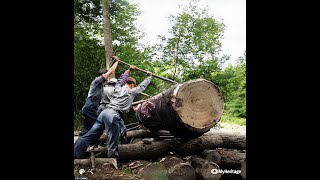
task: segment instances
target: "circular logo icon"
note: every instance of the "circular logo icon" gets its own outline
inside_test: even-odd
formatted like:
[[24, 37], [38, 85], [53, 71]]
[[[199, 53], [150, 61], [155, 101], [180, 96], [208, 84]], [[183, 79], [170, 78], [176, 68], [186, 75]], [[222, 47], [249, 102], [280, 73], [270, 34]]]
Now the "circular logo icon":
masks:
[[83, 169], [79, 169], [80, 176], [81, 175], [86, 171]]
[[212, 169], [211, 172], [213, 174], [218, 174], [218, 170], [216, 169]]

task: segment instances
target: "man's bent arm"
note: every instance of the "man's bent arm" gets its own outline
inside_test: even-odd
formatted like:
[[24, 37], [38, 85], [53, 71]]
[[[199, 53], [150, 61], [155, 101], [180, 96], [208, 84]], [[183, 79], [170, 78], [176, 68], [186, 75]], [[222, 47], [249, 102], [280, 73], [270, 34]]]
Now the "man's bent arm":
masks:
[[150, 76], [148, 77], [136, 87], [131, 89], [130, 92], [131, 93], [134, 95], [136, 95], [141, 92], [145, 90], [150, 83], [152, 78], [152, 76]]
[[131, 74], [131, 69], [135, 69], [137, 67], [133, 66], [130, 66], [129, 69], [127, 69], [123, 74], [122, 73], [118, 79], [116, 84], [115, 87], [120, 87], [124, 85], [126, 81], [129, 76], [130, 72]]

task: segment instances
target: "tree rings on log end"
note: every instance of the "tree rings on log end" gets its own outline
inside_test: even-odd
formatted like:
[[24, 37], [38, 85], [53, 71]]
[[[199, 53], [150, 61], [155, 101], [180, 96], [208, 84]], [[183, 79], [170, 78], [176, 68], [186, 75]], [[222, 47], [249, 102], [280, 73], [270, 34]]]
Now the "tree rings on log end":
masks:
[[224, 102], [223, 95], [219, 91], [216, 85], [209, 81], [204, 79], [198, 79], [194, 80], [191, 80], [177, 86], [174, 90], [172, 98], [171, 97], [172, 106], [177, 113], [183, 123], [191, 129], [196, 129], [201, 130], [203, 129], [208, 130], [214, 126], [220, 119], [222, 115], [224, 108]]

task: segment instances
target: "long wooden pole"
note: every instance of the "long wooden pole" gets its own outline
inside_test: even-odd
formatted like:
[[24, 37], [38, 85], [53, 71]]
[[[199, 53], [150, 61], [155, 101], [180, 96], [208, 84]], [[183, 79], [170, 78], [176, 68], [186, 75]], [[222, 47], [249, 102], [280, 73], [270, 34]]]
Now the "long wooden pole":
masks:
[[[170, 79], [163, 77], [160, 76], [155, 74], [152, 74], [152, 76], [165, 81], [172, 83], [176, 83], [176, 84], [179, 82], [176, 82]], [[121, 60], [119, 60], [120, 63], [130, 66], [131, 65]], [[148, 72], [139, 68], [134, 69], [142, 72], [146, 73]]]

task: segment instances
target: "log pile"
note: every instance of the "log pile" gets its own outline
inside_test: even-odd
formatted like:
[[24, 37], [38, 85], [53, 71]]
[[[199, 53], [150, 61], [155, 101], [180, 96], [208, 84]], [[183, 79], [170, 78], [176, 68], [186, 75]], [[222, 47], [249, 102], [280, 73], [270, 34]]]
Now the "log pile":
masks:
[[[118, 160], [122, 162], [129, 162], [128, 168], [141, 179], [197, 180], [200, 179], [216, 180], [221, 179], [246, 179], [245, 168], [245, 162], [246, 137], [242, 135], [219, 133], [207, 133], [211, 128], [219, 122], [223, 112], [224, 106], [223, 96], [216, 85], [209, 81], [202, 79], [197, 79], [176, 85], [138, 105], [136, 109], [136, 119], [143, 125], [143, 129], [127, 131], [128, 144], [121, 144], [118, 146], [119, 158]], [[100, 138], [98, 143], [100, 147], [94, 148], [90, 148], [86, 151], [91, 153], [91, 156], [84, 160], [75, 160], [74, 165], [86, 165], [90, 164], [94, 167], [95, 163], [106, 163], [111, 160], [102, 158], [98, 156], [99, 152], [106, 152], [107, 148], [103, 143], [107, 140], [104, 133]]]
[[[177, 138], [173, 136], [169, 136], [168, 132], [162, 131], [156, 132], [160, 136], [164, 135], [171, 138], [159, 138], [149, 131], [144, 129], [139, 130], [133, 130], [128, 132], [128, 136], [129, 144], [120, 144], [118, 148], [119, 152], [119, 161], [124, 162], [131, 162], [129, 168], [141, 179], [150, 179], [150, 177], [158, 177], [158, 179], [165, 177], [169, 179], [188, 179], [192, 180], [201, 179], [245, 179], [245, 162], [246, 136], [236, 134], [214, 133], [207, 133], [199, 137], [190, 139]], [[92, 165], [90, 157], [87, 159], [75, 160], [73, 165]], [[107, 147], [105, 147], [102, 144], [97, 147], [87, 151], [96, 153], [106, 151]], [[108, 162], [107, 158], [95, 158], [96, 165]]]

